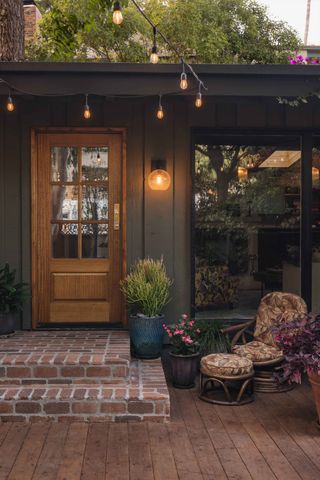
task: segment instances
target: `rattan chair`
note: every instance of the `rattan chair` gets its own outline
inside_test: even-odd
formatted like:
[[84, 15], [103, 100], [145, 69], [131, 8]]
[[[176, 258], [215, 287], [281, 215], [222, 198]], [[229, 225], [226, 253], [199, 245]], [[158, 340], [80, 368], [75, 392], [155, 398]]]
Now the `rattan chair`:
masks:
[[272, 328], [282, 322], [289, 322], [302, 315], [307, 314], [307, 306], [303, 299], [295, 294], [279, 292], [272, 292], [263, 297], [258, 308], [256, 317], [254, 320], [225, 328], [222, 331], [230, 337], [231, 347], [232, 353], [248, 358], [253, 362], [255, 372], [254, 383], [254, 388], [256, 392], [268, 392], [273, 393], [287, 391], [293, 387], [287, 384], [279, 385], [274, 379], [274, 373], [280, 368], [283, 361], [283, 354], [276, 344], [273, 337]]

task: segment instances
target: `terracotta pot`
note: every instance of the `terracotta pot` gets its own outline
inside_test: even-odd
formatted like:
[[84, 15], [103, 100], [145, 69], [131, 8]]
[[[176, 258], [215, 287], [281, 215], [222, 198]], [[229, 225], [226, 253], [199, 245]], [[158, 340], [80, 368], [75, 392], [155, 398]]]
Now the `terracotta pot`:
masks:
[[197, 353], [189, 355], [179, 355], [169, 352], [171, 359], [171, 364], [173, 387], [183, 389], [188, 389], [194, 387], [195, 383], [195, 379], [198, 372], [198, 369], [200, 353]]
[[319, 375], [312, 372], [308, 372], [308, 377], [312, 387], [315, 402], [318, 415], [318, 423], [320, 423], [320, 377]]

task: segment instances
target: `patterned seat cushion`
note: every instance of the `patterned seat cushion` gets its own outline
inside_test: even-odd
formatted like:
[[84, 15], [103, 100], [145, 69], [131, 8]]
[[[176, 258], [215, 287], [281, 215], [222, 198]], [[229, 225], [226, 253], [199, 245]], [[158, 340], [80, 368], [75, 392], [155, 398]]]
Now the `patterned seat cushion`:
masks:
[[224, 354], [220, 353], [218, 354], [211, 354], [207, 356], [202, 358], [201, 363], [201, 372], [206, 375], [210, 377], [219, 376], [239, 376], [249, 374], [253, 372], [253, 365], [252, 361], [244, 357], [232, 354]]
[[283, 322], [290, 322], [298, 317], [307, 313], [307, 307], [303, 299], [295, 294], [280, 292], [273, 292], [268, 294], [261, 300], [256, 317], [256, 325], [254, 333], [254, 339], [265, 344], [276, 347], [276, 346], [271, 329]]
[[249, 359], [253, 362], [257, 363], [262, 362], [266, 362], [278, 359], [281, 360], [283, 356], [281, 351], [277, 347], [271, 346], [261, 342], [257, 341], [253, 341], [243, 345], [235, 345], [232, 350], [236, 354], [245, 358]]

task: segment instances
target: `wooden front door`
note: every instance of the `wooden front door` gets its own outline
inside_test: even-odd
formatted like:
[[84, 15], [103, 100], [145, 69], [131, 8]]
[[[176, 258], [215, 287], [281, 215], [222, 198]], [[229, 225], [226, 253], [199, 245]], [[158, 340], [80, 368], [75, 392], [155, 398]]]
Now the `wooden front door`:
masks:
[[34, 132], [34, 139], [32, 177], [33, 187], [32, 209], [33, 251], [33, 327], [43, 323], [119, 323], [122, 319], [122, 304], [119, 283], [121, 279], [123, 266], [122, 251], [123, 228], [122, 151], [122, 132], [109, 133], [101, 131], [70, 131]]

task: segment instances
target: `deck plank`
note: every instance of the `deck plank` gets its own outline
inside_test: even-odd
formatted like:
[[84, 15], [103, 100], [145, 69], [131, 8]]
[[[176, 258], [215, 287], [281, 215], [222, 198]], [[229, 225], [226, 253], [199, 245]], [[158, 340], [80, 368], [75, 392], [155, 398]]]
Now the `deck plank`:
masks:
[[57, 480], [80, 480], [81, 474], [88, 431], [88, 425], [84, 423], [75, 423], [70, 425], [66, 442], [64, 447], [62, 461], [57, 474]]
[[224, 480], [228, 478], [221, 463], [200, 415], [193, 400], [192, 393], [187, 391], [178, 391], [177, 396], [178, 402], [191, 443], [201, 469], [201, 472], [204, 478], [211, 476], [212, 477], [217, 480]]
[[107, 450], [108, 434], [109, 424], [92, 423], [89, 427], [83, 464], [81, 476], [81, 480], [105, 480], [106, 472], [106, 462]]
[[6, 423], [4, 423], [0, 424], [0, 446], [1, 446], [9, 431], [12, 425], [12, 423], [8, 422]]
[[116, 478], [119, 480], [129, 480], [130, 476], [129, 471], [129, 453], [128, 426], [126, 423], [110, 424], [109, 430], [107, 450], [106, 477], [107, 480], [113, 480]]
[[154, 480], [153, 468], [148, 435], [147, 424], [132, 424], [134, 423], [128, 425], [129, 433], [129, 451], [130, 473], [130, 480]]
[[32, 480], [55, 480], [58, 472], [69, 427], [68, 424], [62, 423], [53, 423], [50, 429], [44, 446], [38, 461]]
[[22, 446], [29, 429], [29, 425], [17, 423], [12, 425], [1, 446], [0, 453], [0, 480], [6, 480], [8, 477], [20, 450]]
[[148, 426], [148, 430], [151, 454], [152, 459], [154, 476], [155, 480], [179, 480], [174, 458], [170, 444], [168, 431], [165, 425], [149, 423]]
[[32, 477], [34, 472], [40, 455], [49, 430], [49, 424], [33, 424], [30, 428], [20, 451], [17, 457], [8, 479], [9, 480], [30, 480]]

